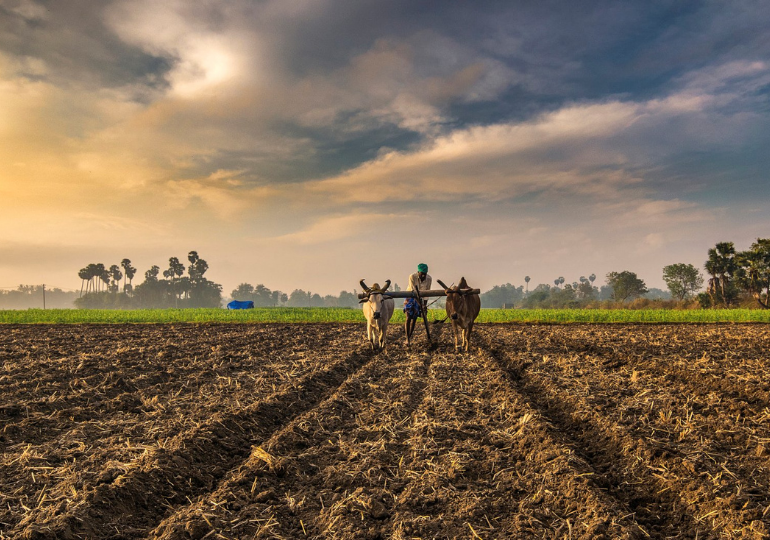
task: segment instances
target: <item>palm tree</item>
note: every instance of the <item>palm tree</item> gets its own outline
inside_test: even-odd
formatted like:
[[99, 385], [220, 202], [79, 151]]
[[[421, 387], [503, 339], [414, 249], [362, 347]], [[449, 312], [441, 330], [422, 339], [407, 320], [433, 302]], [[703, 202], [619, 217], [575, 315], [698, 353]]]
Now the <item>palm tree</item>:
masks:
[[80, 269], [78, 273], [78, 275], [81, 279], [81, 287], [80, 296], [81, 298], [83, 294], [83, 290], [86, 280], [90, 279], [89, 267], [85, 267], [81, 269]]
[[197, 275], [196, 268], [196, 262], [200, 259], [196, 251], [190, 251], [188, 254], [188, 260], [190, 264], [188, 270], [189, 275], [192, 282], [196, 282], [199, 276]]
[[[145, 272], [145, 280], [148, 281], [157, 281], [157, 277], [159, 274], [160, 269], [157, 265], [153, 265], [150, 269]], [[165, 276], [165, 271], [164, 274]]]
[[727, 293], [730, 280], [737, 269], [737, 265], [735, 259], [736, 251], [732, 242], [721, 242], [716, 244], [715, 248], [709, 249], [708, 254], [709, 257], [704, 266], [706, 270], [713, 278], [709, 281], [709, 293], [713, 298], [718, 289], [721, 294], [724, 305], [728, 307], [730, 302]]
[[558, 279], [557, 277], [554, 281], [555, 286], [558, 288], [560, 281], [559, 277]]
[[183, 276], [185, 268], [183, 264], [181, 263], [177, 257], [171, 257], [169, 260], [169, 266], [168, 270], [164, 271], [163, 276], [171, 279], [172, 283], [172, 287], [173, 293], [175, 300], [175, 307], [178, 307], [178, 298], [176, 288], [176, 284], [177, 278]]
[[190, 283], [189, 292], [196, 297], [200, 296], [195, 292], [204, 290], [206, 285], [206, 280], [204, 276], [209, 267], [207, 262], [199, 257], [196, 251], [191, 251], [188, 255], [188, 260], [190, 264], [188, 268], [189, 278]]
[[[183, 276], [185, 269], [185, 268], [184, 264], [178, 261], [178, 258], [174, 267], [174, 273], [176, 277], [177, 281]], [[177, 258], [172, 258], [175, 259]]]
[[130, 283], [134, 275], [135, 275], [136, 269], [131, 266], [131, 260], [125, 257], [121, 262], [121, 266], [124, 272], [124, 284], [123, 288], [124, 292], [128, 290], [126, 283], [127, 279]]
[[110, 286], [111, 272], [102, 265], [101, 265], [103, 269], [100, 275], [99, 276], [100, 280], [104, 283], [105, 287], [106, 288]]
[[563, 284], [565, 282], [565, 278], [562, 276], [561, 276], [557, 279], [559, 279], [559, 284]]
[[119, 289], [119, 281], [123, 278], [123, 274], [120, 270], [119, 265], [111, 265], [109, 270], [109, 274], [112, 280], [110, 287], [111, 292], [117, 293]]
[[593, 282], [595, 281], [596, 277], [596, 275], [592, 273], [588, 278], [592, 286], [593, 286]]
[[169, 265], [167, 270], [162, 274], [166, 277], [174, 282], [174, 279], [176, 268], [180, 263], [177, 257], [171, 257], [169, 260]]
[[750, 250], [737, 253], [735, 258], [737, 267], [734, 277], [737, 284], [747, 291], [758, 303], [763, 309], [770, 309], [770, 239], [757, 238], [757, 241], [752, 244]]
[[[94, 265], [94, 277], [98, 279], [95, 284], [96, 286], [96, 292], [101, 292], [101, 282], [105, 280], [105, 275], [107, 271], [103, 263], [98, 263]], [[107, 276], [106, 282], [109, 283], [109, 277]]]
[[128, 266], [125, 270], [125, 274], [129, 281], [127, 290], [125, 285], [124, 284], [124, 289], [128, 291], [132, 291], [133, 289], [132, 284], [132, 280], [136, 273], [136, 268], [130, 265], [130, 260]]
[[131, 259], [123, 258], [120, 264], [121, 268], [123, 268], [124, 275], [123, 280], [124, 282], [123, 287], [124, 292], [126, 288], [127, 274], [127, 269], [130, 265], [131, 261], [129, 260]]
[[96, 292], [97, 284], [99, 283], [95, 283], [94, 280], [99, 274], [99, 270], [97, 265], [93, 263], [89, 263], [86, 268], [88, 275], [88, 280], [86, 288], [86, 293], [87, 295], [90, 289], [90, 292]]
[[174, 257], [172, 258], [175, 262], [173, 270], [177, 278], [180, 278], [184, 273], [185, 269], [184, 265], [176, 258]]
[[525, 276], [524, 280], [526, 284], [526, 294], [528, 294], [528, 284], [530, 281], [530, 276]]
[[203, 277], [207, 270], [208, 270], [209, 266], [206, 260], [202, 259], [198, 259], [195, 263], [194, 268], [195, 266], [195, 273], [198, 280], [203, 280]]

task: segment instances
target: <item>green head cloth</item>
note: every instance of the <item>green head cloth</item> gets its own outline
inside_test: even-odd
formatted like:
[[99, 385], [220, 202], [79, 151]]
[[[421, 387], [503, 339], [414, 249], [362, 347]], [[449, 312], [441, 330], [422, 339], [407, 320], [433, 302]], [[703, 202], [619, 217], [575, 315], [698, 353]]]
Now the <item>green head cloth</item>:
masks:
[[428, 268], [427, 264], [421, 263], [417, 265], [417, 271], [420, 272], [426, 273], [428, 272]]

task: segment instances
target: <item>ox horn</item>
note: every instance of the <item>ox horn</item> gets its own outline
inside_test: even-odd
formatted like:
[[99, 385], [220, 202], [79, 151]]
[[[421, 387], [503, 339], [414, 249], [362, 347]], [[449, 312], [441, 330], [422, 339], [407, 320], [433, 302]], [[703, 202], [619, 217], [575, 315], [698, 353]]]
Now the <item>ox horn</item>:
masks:
[[391, 280], [387, 279], [389, 280], [386, 280], [385, 285], [381, 290], [381, 292], [385, 292], [389, 287], [391, 283]]
[[365, 293], [371, 293], [371, 289], [365, 285], [364, 279], [360, 279], [360, 284]]
[[449, 286], [448, 288], [441, 280], [437, 279], [438, 284], [446, 291], [449, 290]]

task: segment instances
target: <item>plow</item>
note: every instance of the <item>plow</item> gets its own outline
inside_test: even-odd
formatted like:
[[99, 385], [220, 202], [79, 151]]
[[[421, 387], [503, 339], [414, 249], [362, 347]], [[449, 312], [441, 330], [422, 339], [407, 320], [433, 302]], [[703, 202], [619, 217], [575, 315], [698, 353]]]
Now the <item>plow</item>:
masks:
[[[390, 280], [387, 280], [384, 288], [380, 291], [383, 299], [404, 299], [413, 298], [417, 300], [420, 307], [420, 316], [423, 320], [427, 336], [429, 342], [431, 341], [430, 328], [427, 318], [427, 310], [423, 308], [423, 300], [427, 298], [432, 298], [445, 297], [451, 294], [466, 295], [480, 294], [480, 289], [469, 288], [455, 289], [447, 286], [440, 280], [436, 280], [442, 289], [431, 290], [393, 291], [388, 291]], [[373, 290], [368, 287], [363, 279], [359, 281], [364, 292], [358, 294], [359, 301], [364, 301], [368, 299]], [[442, 321], [433, 321], [436, 322], [444, 322]]]

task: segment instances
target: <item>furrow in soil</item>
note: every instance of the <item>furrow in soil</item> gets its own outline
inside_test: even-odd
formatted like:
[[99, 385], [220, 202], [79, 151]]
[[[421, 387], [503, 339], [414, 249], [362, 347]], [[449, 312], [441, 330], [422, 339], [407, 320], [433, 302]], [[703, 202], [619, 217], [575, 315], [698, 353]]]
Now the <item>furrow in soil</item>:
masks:
[[217, 489], [200, 497], [192, 504], [164, 520], [149, 537], [156, 539], [199, 539], [208, 535], [229, 538], [380, 538], [396, 503], [399, 470], [408, 447], [405, 441], [414, 411], [421, 400], [430, 358], [427, 353], [406, 353], [402, 348], [382, 353], [346, 381], [324, 402], [295, 419], [271, 437], [254, 446], [248, 459], [230, 473]]
[[[263, 438], [320, 401], [350, 374], [371, 359], [371, 354], [360, 346], [341, 354], [327, 349], [319, 343], [317, 357], [308, 352], [312, 366], [304, 375], [285, 378], [282, 384], [261, 389], [263, 398], [244, 405], [238, 401], [223, 411], [207, 409], [195, 426], [160, 444], [140, 446], [141, 454], [130, 462], [118, 464], [107, 463], [108, 468], [98, 476], [82, 475], [77, 484], [66, 473], [67, 463], [56, 471], [60, 476], [53, 479], [59, 483], [44, 487], [34, 508], [30, 508], [10, 532], [11, 536], [25, 538], [80, 538], [135, 537], [145, 534], [176, 506], [187, 503], [190, 498], [211, 489], [226, 472], [247, 456], [253, 441]], [[344, 350], [350, 350], [348, 338], [330, 340]], [[314, 330], [308, 337], [312, 340], [324, 337]], [[48, 463], [48, 455], [35, 456], [42, 463]], [[70, 493], [59, 493], [68, 487]]]
[[[767, 458], [753, 444], [766, 433], [745, 426], [733, 412], [736, 404], [701, 383], [701, 373], [691, 377], [660, 377], [659, 364], [681, 362], [680, 354], [698, 348], [689, 338], [691, 326], [591, 328], [593, 341], [603, 344], [604, 350], [581, 351], [580, 340], [586, 338], [582, 333], [554, 326], [534, 328], [507, 333], [501, 340], [490, 334], [492, 350], [501, 367], [507, 370], [513, 386], [558, 429], [564, 437], [597, 473], [596, 481], [631, 509], [639, 522], [653, 537], [763, 537], [767, 528]], [[752, 360], [752, 351], [734, 350], [735, 366], [722, 366], [732, 373], [741, 371], [742, 353]], [[726, 346], [712, 336], [715, 351]]]
[[424, 398], [409, 429], [409, 450], [399, 468], [397, 500], [385, 537], [398, 539], [421, 538], [635, 538], [644, 535], [631, 516], [595, 487], [590, 479], [591, 470], [570, 449], [554, 441], [537, 415], [509, 388], [503, 373], [483, 350], [474, 349], [470, 354], [458, 353], [443, 345], [433, 355]]

